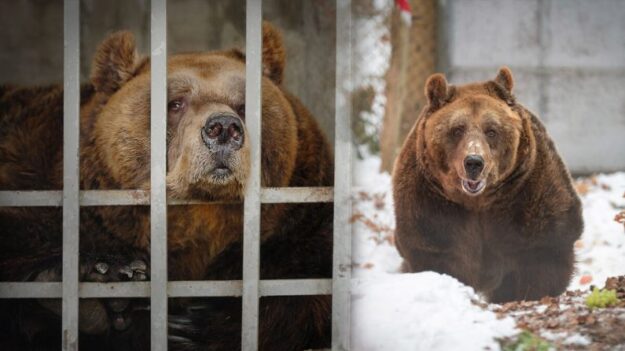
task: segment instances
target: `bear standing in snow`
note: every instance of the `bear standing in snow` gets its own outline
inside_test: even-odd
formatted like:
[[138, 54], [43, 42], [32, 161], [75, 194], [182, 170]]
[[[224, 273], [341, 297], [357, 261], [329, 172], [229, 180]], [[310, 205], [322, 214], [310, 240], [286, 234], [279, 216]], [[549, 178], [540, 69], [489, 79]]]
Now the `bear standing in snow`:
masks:
[[[250, 150], [245, 124], [245, 55], [237, 49], [221, 51], [175, 55], [168, 59], [167, 192], [172, 199], [214, 201], [219, 203], [168, 207], [169, 280], [209, 280], [242, 279], [242, 201], [249, 172]], [[94, 58], [90, 83], [82, 88], [80, 120], [81, 190], [125, 189], [150, 189], [150, 61], [137, 55], [132, 34], [122, 31], [108, 37], [99, 47]], [[262, 135], [262, 187], [308, 187], [332, 185], [333, 161], [330, 146], [315, 120], [301, 102], [281, 87], [286, 56], [280, 33], [268, 24], [263, 24]], [[62, 89], [58, 87], [34, 88], [0, 87], [0, 190], [62, 190]], [[260, 279], [301, 278], [330, 278], [332, 267], [332, 204], [262, 205]], [[80, 251], [81, 279], [87, 281], [145, 280], [149, 276], [148, 254], [150, 235], [149, 206], [105, 206], [81, 208]], [[0, 208], [0, 281], [60, 281], [61, 211], [57, 208]], [[322, 348], [329, 346], [331, 300], [329, 296], [265, 297], [260, 302], [260, 349], [267, 350]], [[214, 350], [235, 350], [240, 348], [241, 300], [212, 298], [189, 310], [179, 302], [170, 304], [172, 348], [204, 348]], [[149, 349], [145, 307], [136, 309], [127, 299], [93, 300], [81, 300], [80, 313], [81, 348], [92, 350]], [[60, 349], [59, 302], [47, 300], [25, 305], [4, 300], [0, 305], [0, 349]]]
[[574, 268], [574, 243], [581, 235], [583, 227], [580, 201], [572, 185], [571, 177], [541, 121], [516, 101], [512, 93], [513, 79], [509, 68], [502, 68], [494, 80], [460, 86], [449, 85], [443, 75], [435, 74], [428, 79], [425, 88], [428, 104], [423, 110], [404, 144], [393, 171], [393, 190], [396, 220], [396, 245], [404, 261], [404, 271], [415, 272], [430, 270], [450, 275], [481, 292], [492, 302], [538, 299], [546, 295], [555, 296], [566, 290]]

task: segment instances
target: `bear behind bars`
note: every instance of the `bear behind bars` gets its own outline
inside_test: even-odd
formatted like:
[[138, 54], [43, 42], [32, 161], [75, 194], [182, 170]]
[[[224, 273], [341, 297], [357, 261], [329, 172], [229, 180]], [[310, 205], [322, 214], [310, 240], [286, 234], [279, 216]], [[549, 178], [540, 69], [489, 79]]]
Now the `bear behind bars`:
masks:
[[[168, 59], [167, 189], [169, 198], [223, 202], [219, 204], [168, 206], [169, 280], [211, 280], [242, 279], [242, 201], [249, 170], [250, 152], [245, 123], [245, 56], [240, 50], [231, 50], [174, 55]], [[150, 169], [150, 60], [137, 54], [132, 34], [118, 31], [102, 42], [94, 57], [90, 84], [82, 86], [80, 116], [80, 182], [82, 190], [125, 189], [149, 189]], [[332, 186], [333, 162], [330, 146], [314, 119], [300, 101], [281, 86], [286, 54], [278, 31], [266, 22], [263, 26], [262, 131], [262, 187]], [[62, 190], [62, 88], [55, 86], [38, 88], [0, 87], [0, 190]], [[261, 279], [300, 278], [330, 278], [332, 261], [332, 204], [281, 204], [261, 206]], [[146, 280], [149, 275], [149, 206], [142, 206], [81, 207], [80, 273], [82, 281]], [[0, 279], [4, 281], [59, 281], [61, 276], [61, 208], [0, 208]], [[330, 296], [262, 297], [260, 307], [260, 348], [268, 350], [319, 348], [330, 345]], [[240, 348], [241, 299], [210, 298], [170, 304], [171, 320], [169, 330], [172, 349], [232, 350]], [[81, 347], [92, 349], [144, 349], [150, 346], [146, 304], [129, 299], [81, 300], [80, 311]], [[21, 303], [3, 300], [0, 345], [4, 349], [60, 349], [59, 304], [49, 300]]]

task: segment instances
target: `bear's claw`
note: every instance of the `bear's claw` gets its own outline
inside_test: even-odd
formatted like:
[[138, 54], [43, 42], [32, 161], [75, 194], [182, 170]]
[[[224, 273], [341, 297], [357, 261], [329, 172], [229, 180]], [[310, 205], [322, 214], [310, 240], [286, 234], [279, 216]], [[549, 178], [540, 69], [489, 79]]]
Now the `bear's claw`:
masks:
[[94, 265], [95, 269], [98, 273], [103, 274], [103, 275], [107, 273], [109, 269], [109, 265], [107, 263], [103, 262], [99, 262]]
[[[139, 281], [144, 281], [148, 279], [148, 266], [146, 262], [140, 259], [136, 259], [127, 264], [121, 264], [113, 262], [109, 263], [103, 261], [99, 261], [94, 264], [93, 268], [88, 276], [89, 280], [101, 282], [130, 281], [128, 280]], [[109, 325], [114, 329], [118, 331], [123, 331], [129, 328], [132, 323], [131, 312], [137, 308], [130, 299], [125, 298], [104, 299], [104, 304], [108, 312]]]

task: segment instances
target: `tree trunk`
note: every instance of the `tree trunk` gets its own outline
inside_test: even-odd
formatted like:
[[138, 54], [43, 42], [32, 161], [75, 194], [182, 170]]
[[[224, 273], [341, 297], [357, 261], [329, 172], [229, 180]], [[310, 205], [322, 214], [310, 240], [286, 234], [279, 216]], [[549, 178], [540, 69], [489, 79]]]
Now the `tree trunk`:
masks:
[[390, 65], [386, 78], [386, 109], [380, 138], [381, 158], [381, 170], [391, 172], [396, 157], [400, 150], [404, 140], [426, 102], [423, 90], [424, 82], [430, 74], [434, 73], [436, 66], [436, 26], [437, 18], [436, 0], [411, 0], [412, 16], [412, 23], [409, 27], [401, 18], [400, 11], [394, 7], [391, 19], [391, 44], [392, 48]]

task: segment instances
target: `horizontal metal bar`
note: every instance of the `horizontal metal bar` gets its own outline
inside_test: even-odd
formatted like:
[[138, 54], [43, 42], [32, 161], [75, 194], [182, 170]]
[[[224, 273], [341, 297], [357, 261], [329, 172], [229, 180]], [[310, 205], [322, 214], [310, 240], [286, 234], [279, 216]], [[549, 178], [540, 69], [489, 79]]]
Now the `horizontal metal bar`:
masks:
[[[242, 281], [237, 279], [232, 281], [170, 281], [167, 285], [168, 297], [204, 297], [241, 296], [242, 290]], [[279, 280], [260, 280], [260, 296], [288, 296], [311, 295], [327, 295], [332, 293], [332, 279], [281, 279]], [[84, 282], [79, 284], [79, 298], [91, 298], [150, 297], [150, 292], [149, 282], [126, 282], [104, 283]], [[62, 298], [62, 283], [58, 282], [1, 282], [0, 287], [0, 299], [29, 298]]]
[[283, 280], [260, 280], [260, 296], [288, 296], [311, 295], [330, 295], [332, 292], [332, 279], [287, 279]]
[[88, 191], [81, 191], [80, 202], [81, 206], [95, 206], [136, 205], [150, 205], [150, 190], [90, 190]]
[[124, 282], [102, 283], [85, 282], [79, 285], [79, 296], [82, 298], [96, 298], [119, 297], [150, 297], [150, 287], [149, 282]]
[[0, 285], [0, 299], [31, 298], [62, 298], [62, 282], [2, 282]]
[[[80, 205], [84, 207], [91, 206], [135, 206], [142, 205], [146, 206], [150, 204], [150, 190], [82, 190], [80, 194]], [[333, 187], [284, 187], [282, 188], [265, 188], [261, 190], [261, 203], [300, 203], [333, 202]], [[47, 191], [0, 191], [0, 207], [60, 207], [62, 203], [62, 191]], [[168, 199], [166, 204], [173, 205], [217, 204], [236, 203], [238, 202], [231, 202]]]
[[237, 280], [235, 281], [176, 281], [168, 283], [168, 297], [192, 297], [215, 296], [241, 296], [242, 292], [242, 280]]
[[305, 203], [328, 202], [333, 202], [333, 187], [288, 187], [286, 188], [263, 188], [261, 191], [261, 203]]
[[0, 207], [58, 207], [62, 206], [62, 191], [19, 191], [0, 191]]

